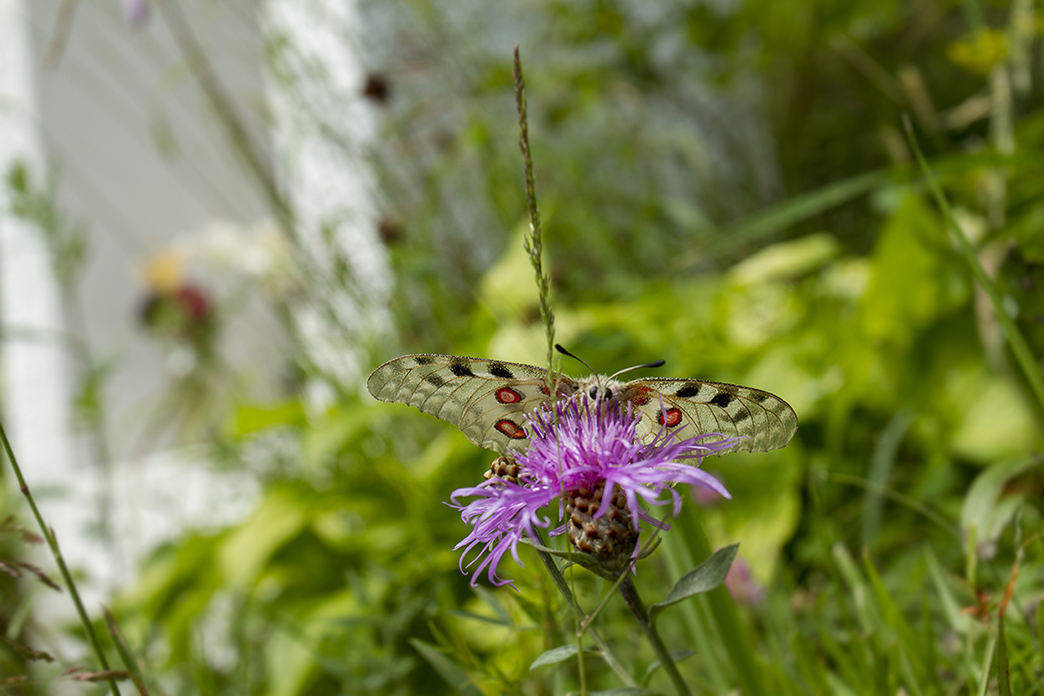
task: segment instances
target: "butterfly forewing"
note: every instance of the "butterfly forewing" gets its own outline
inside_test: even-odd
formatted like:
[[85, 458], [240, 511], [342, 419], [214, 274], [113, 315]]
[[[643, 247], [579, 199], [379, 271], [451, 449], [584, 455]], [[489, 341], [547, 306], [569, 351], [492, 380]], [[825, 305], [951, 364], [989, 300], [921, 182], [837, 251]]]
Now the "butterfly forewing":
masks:
[[[379, 366], [366, 381], [369, 392], [378, 400], [405, 403], [458, 426], [474, 444], [505, 454], [528, 448], [530, 432], [523, 416], [549, 401], [545, 370], [537, 367], [500, 361], [433, 354], [419, 354], [400, 357]], [[639, 415], [638, 434], [643, 441], [649, 442], [665, 428], [682, 439], [717, 432], [726, 438], [741, 437], [734, 446], [715, 454], [731, 451], [765, 451], [785, 447], [797, 429], [797, 418], [792, 408], [778, 396], [756, 389], [735, 385], [687, 379], [659, 378], [636, 380], [623, 384], [596, 375], [578, 382], [566, 376], [559, 376], [557, 394], [565, 397], [594, 387], [592, 394], [616, 394], [616, 398], [630, 403]]]
[[[550, 398], [544, 391], [546, 370], [528, 365], [491, 360], [432, 354], [402, 356], [381, 365], [368, 377], [367, 388], [375, 398], [384, 401], [405, 403], [458, 426], [474, 444], [502, 453], [526, 449], [529, 441], [523, 414], [532, 411]], [[560, 390], [570, 394], [573, 389], [573, 381], [566, 378], [560, 384]]]
[[736, 451], [766, 451], [783, 447], [789, 442], [797, 428], [797, 418], [792, 408], [782, 399], [765, 391], [737, 385], [686, 379], [656, 378], [631, 381], [621, 390], [621, 398], [628, 399], [640, 413], [639, 436], [647, 442], [666, 427], [668, 431], [676, 431], [681, 439], [703, 434], [718, 433], [727, 438], [742, 437], [733, 447], [717, 453]]

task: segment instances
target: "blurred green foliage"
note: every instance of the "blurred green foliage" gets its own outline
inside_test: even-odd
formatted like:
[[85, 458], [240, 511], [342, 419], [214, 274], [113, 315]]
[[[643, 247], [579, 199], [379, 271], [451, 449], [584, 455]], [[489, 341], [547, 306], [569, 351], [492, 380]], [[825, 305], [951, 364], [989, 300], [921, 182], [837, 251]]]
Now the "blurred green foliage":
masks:
[[[443, 352], [541, 363], [544, 346], [532, 276], [520, 239], [525, 212], [509, 64], [511, 29], [520, 35], [529, 89], [530, 126], [560, 341], [604, 372], [662, 357], [670, 374], [756, 386], [783, 396], [797, 411], [801, 430], [786, 450], [705, 461], [727, 484], [735, 499], [700, 511], [690, 504], [672, 534], [690, 540], [706, 532], [714, 549], [734, 542], [765, 599], [735, 607], [723, 589], [666, 612], [660, 622], [672, 648], [696, 650], [680, 667], [698, 693], [867, 694], [998, 693], [996, 656], [1009, 660], [1012, 693], [1031, 693], [1044, 685], [1039, 606], [1044, 587], [1041, 538], [1042, 416], [998, 329], [996, 311], [1010, 312], [1038, 359], [1044, 352], [1044, 146], [1039, 9], [1027, 2], [809, 2], [663, 3], [540, 0], [508, 7], [412, 2], [367, 9], [398, 28], [369, 50], [392, 88], [379, 161], [397, 235], [387, 237], [396, 273], [399, 343], [373, 349], [373, 366], [404, 352]], [[189, 536], [158, 551], [113, 609], [157, 692], [223, 694], [563, 693], [578, 689], [575, 660], [528, 671], [543, 651], [574, 643], [571, 616], [531, 552], [508, 571], [520, 590], [470, 588], [452, 548], [465, 534], [456, 512], [442, 504], [455, 488], [475, 484], [491, 459], [450, 426], [406, 408], [352, 396], [318, 414], [293, 393], [278, 403], [240, 403], [228, 417], [214, 448], [233, 463], [257, 446], [291, 454], [287, 464], [270, 470], [260, 507], [237, 527]], [[914, 167], [899, 121], [907, 114], [979, 259], [1004, 292], [1001, 308], [985, 300]], [[651, 597], [664, 597], [677, 578], [703, 558], [686, 558], [669, 531], [665, 551], [640, 564], [636, 584]], [[653, 660], [620, 602], [613, 601], [596, 624], [639, 676]], [[609, 587], [581, 570], [570, 577], [588, 611]], [[597, 658], [587, 657], [587, 689], [620, 686]], [[998, 609], [1004, 601], [1004, 634], [998, 645]]]

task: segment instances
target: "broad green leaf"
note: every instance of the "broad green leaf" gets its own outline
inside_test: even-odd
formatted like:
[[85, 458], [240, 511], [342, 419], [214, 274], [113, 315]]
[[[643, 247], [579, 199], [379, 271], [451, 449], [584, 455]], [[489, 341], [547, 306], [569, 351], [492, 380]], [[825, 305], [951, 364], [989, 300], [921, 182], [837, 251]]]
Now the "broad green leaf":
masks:
[[534, 278], [534, 271], [528, 255], [523, 246], [523, 238], [529, 223], [526, 221], [516, 227], [500, 258], [483, 276], [479, 285], [479, 297], [491, 314], [501, 320], [511, 317], [520, 318], [531, 308], [538, 306], [539, 297]]
[[233, 531], [222, 542], [217, 551], [218, 562], [230, 585], [239, 589], [246, 589], [254, 580], [268, 559], [288, 541], [304, 529], [311, 515], [307, 502], [288, 490], [279, 488], [269, 491], [249, 519]]
[[[578, 646], [574, 644], [570, 644], [554, 648], [544, 652], [529, 666], [530, 671], [540, 667], [562, 663], [575, 657], [579, 651]], [[589, 655], [600, 655], [599, 651], [585, 648], [582, 653]]]
[[245, 404], [236, 409], [231, 426], [231, 434], [238, 439], [269, 428], [286, 425], [298, 427], [305, 424], [305, 414], [302, 404], [296, 400], [288, 400], [283, 402], [270, 405]]
[[836, 257], [840, 251], [840, 245], [832, 235], [825, 233], [817, 233], [795, 240], [771, 245], [751, 255], [731, 268], [728, 275], [730, 281], [737, 285], [758, 284], [781, 280], [788, 280], [819, 268]]
[[947, 401], [956, 407], [955, 415], [957, 419], [951, 441], [953, 450], [962, 456], [985, 464], [1002, 458], [1017, 457], [1032, 449], [1040, 443], [1041, 432], [1031, 404], [1011, 381], [990, 372], [983, 366], [973, 372], [955, 375], [951, 383], [943, 385]]
[[703, 563], [680, 579], [671, 590], [665, 600], [650, 607], [649, 613], [650, 621], [655, 621], [658, 614], [668, 607], [684, 600], [696, 594], [707, 592], [714, 589], [723, 583], [738, 549], [739, 544], [734, 544], [717, 551]]
[[906, 345], [918, 330], [941, 314], [958, 306], [967, 296], [969, 289], [958, 260], [951, 250], [943, 223], [918, 196], [907, 192], [881, 233], [873, 254], [871, 275], [862, 306], [865, 328], [871, 338], [890, 340]]
[[1005, 490], [1011, 481], [1030, 469], [1042, 465], [1042, 460], [1038, 455], [1024, 458], [1011, 459], [999, 462], [984, 470], [971, 485], [965, 497], [961, 512], [961, 527], [966, 535], [974, 525], [977, 543], [991, 543], [998, 538], [1007, 524], [1011, 520], [1024, 497], [1025, 493], [1015, 493], [1005, 496]]

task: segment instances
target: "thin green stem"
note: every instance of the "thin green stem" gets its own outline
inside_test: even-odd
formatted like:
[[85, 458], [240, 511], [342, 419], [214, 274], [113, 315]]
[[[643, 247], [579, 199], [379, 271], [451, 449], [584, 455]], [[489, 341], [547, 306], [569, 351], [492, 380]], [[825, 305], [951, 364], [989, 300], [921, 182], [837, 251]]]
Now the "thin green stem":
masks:
[[[552, 556], [545, 552], [537, 550], [541, 560], [551, 575], [556, 586], [573, 610], [578, 625], [584, 625], [586, 616], [576, 600], [574, 595]], [[628, 687], [637, 687], [638, 683], [618, 659], [598, 632], [594, 628], [586, 627], [586, 632], [598, 648], [602, 658], [606, 663], [620, 678]], [[536, 539], [539, 543], [543, 544], [543, 539]]]
[[903, 121], [912, 150], [922, 171], [926, 183], [950, 227], [955, 238], [976, 282], [990, 300], [999, 323], [1016, 359], [1020, 366], [1032, 391], [1040, 403], [1044, 408], [1044, 381], [1040, 366], [1014, 321], [1005, 308], [1000, 292], [980, 263], [974, 249], [955, 220], [951, 209], [921, 151], [908, 118], [904, 116]]
[[230, 97], [208, 61], [205, 53], [195, 36], [177, 0], [165, 0], [157, 4], [180, 50], [215, 112], [231, 143], [257, 182], [275, 213], [288, 230], [293, 230], [291, 211], [279, 189], [274, 175], [238, 114]]
[[[70, 572], [60, 551], [55, 533], [46, 524], [31, 494], [13, 451], [2, 423], [0, 423], [0, 438], [23, 494], [26, 498], [63, 577], [92, 647], [103, 671], [109, 671], [110, 669], [99, 641], [95, 633]], [[115, 680], [111, 677], [107, 679], [113, 696], [120, 696]]]
[[670, 653], [663, 642], [654, 624], [650, 619], [630, 576], [626, 576], [619, 586], [619, 591], [637, 619], [661, 665], [671, 680], [680, 695], [687, 696], [691, 693]]
[[525, 237], [525, 247], [535, 272], [539, 295], [540, 314], [544, 325], [547, 339], [547, 355], [549, 388], [554, 389], [553, 380], [554, 336], [554, 316], [550, 301], [550, 279], [542, 267], [542, 225], [536, 196], [533, 166], [528, 134], [528, 117], [524, 81], [518, 43], [514, 48], [513, 74], [520, 131], [519, 143], [523, 158], [527, 206], [530, 222], [529, 232]]

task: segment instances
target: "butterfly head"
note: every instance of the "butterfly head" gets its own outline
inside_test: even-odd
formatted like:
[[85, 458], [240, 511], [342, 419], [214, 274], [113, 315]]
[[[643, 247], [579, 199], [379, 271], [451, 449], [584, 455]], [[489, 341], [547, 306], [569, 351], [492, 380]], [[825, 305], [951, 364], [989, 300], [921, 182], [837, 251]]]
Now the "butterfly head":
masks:
[[596, 374], [579, 381], [579, 391], [587, 395], [591, 400], [601, 402], [608, 402], [615, 401], [621, 383], [609, 377]]
[[[654, 362], [626, 368], [617, 372], [610, 376], [595, 374], [578, 382], [578, 391], [585, 394], [591, 399], [597, 402], [607, 403], [612, 401], [616, 401], [620, 387], [625, 386], [613, 378], [620, 374], [637, 369], [661, 367], [664, 363], [663, 359]], [[568, 351], [559, 344], [555, 344], [555, 348], [561, 353], [577, 360], [594, 372], [590, 365]]]

